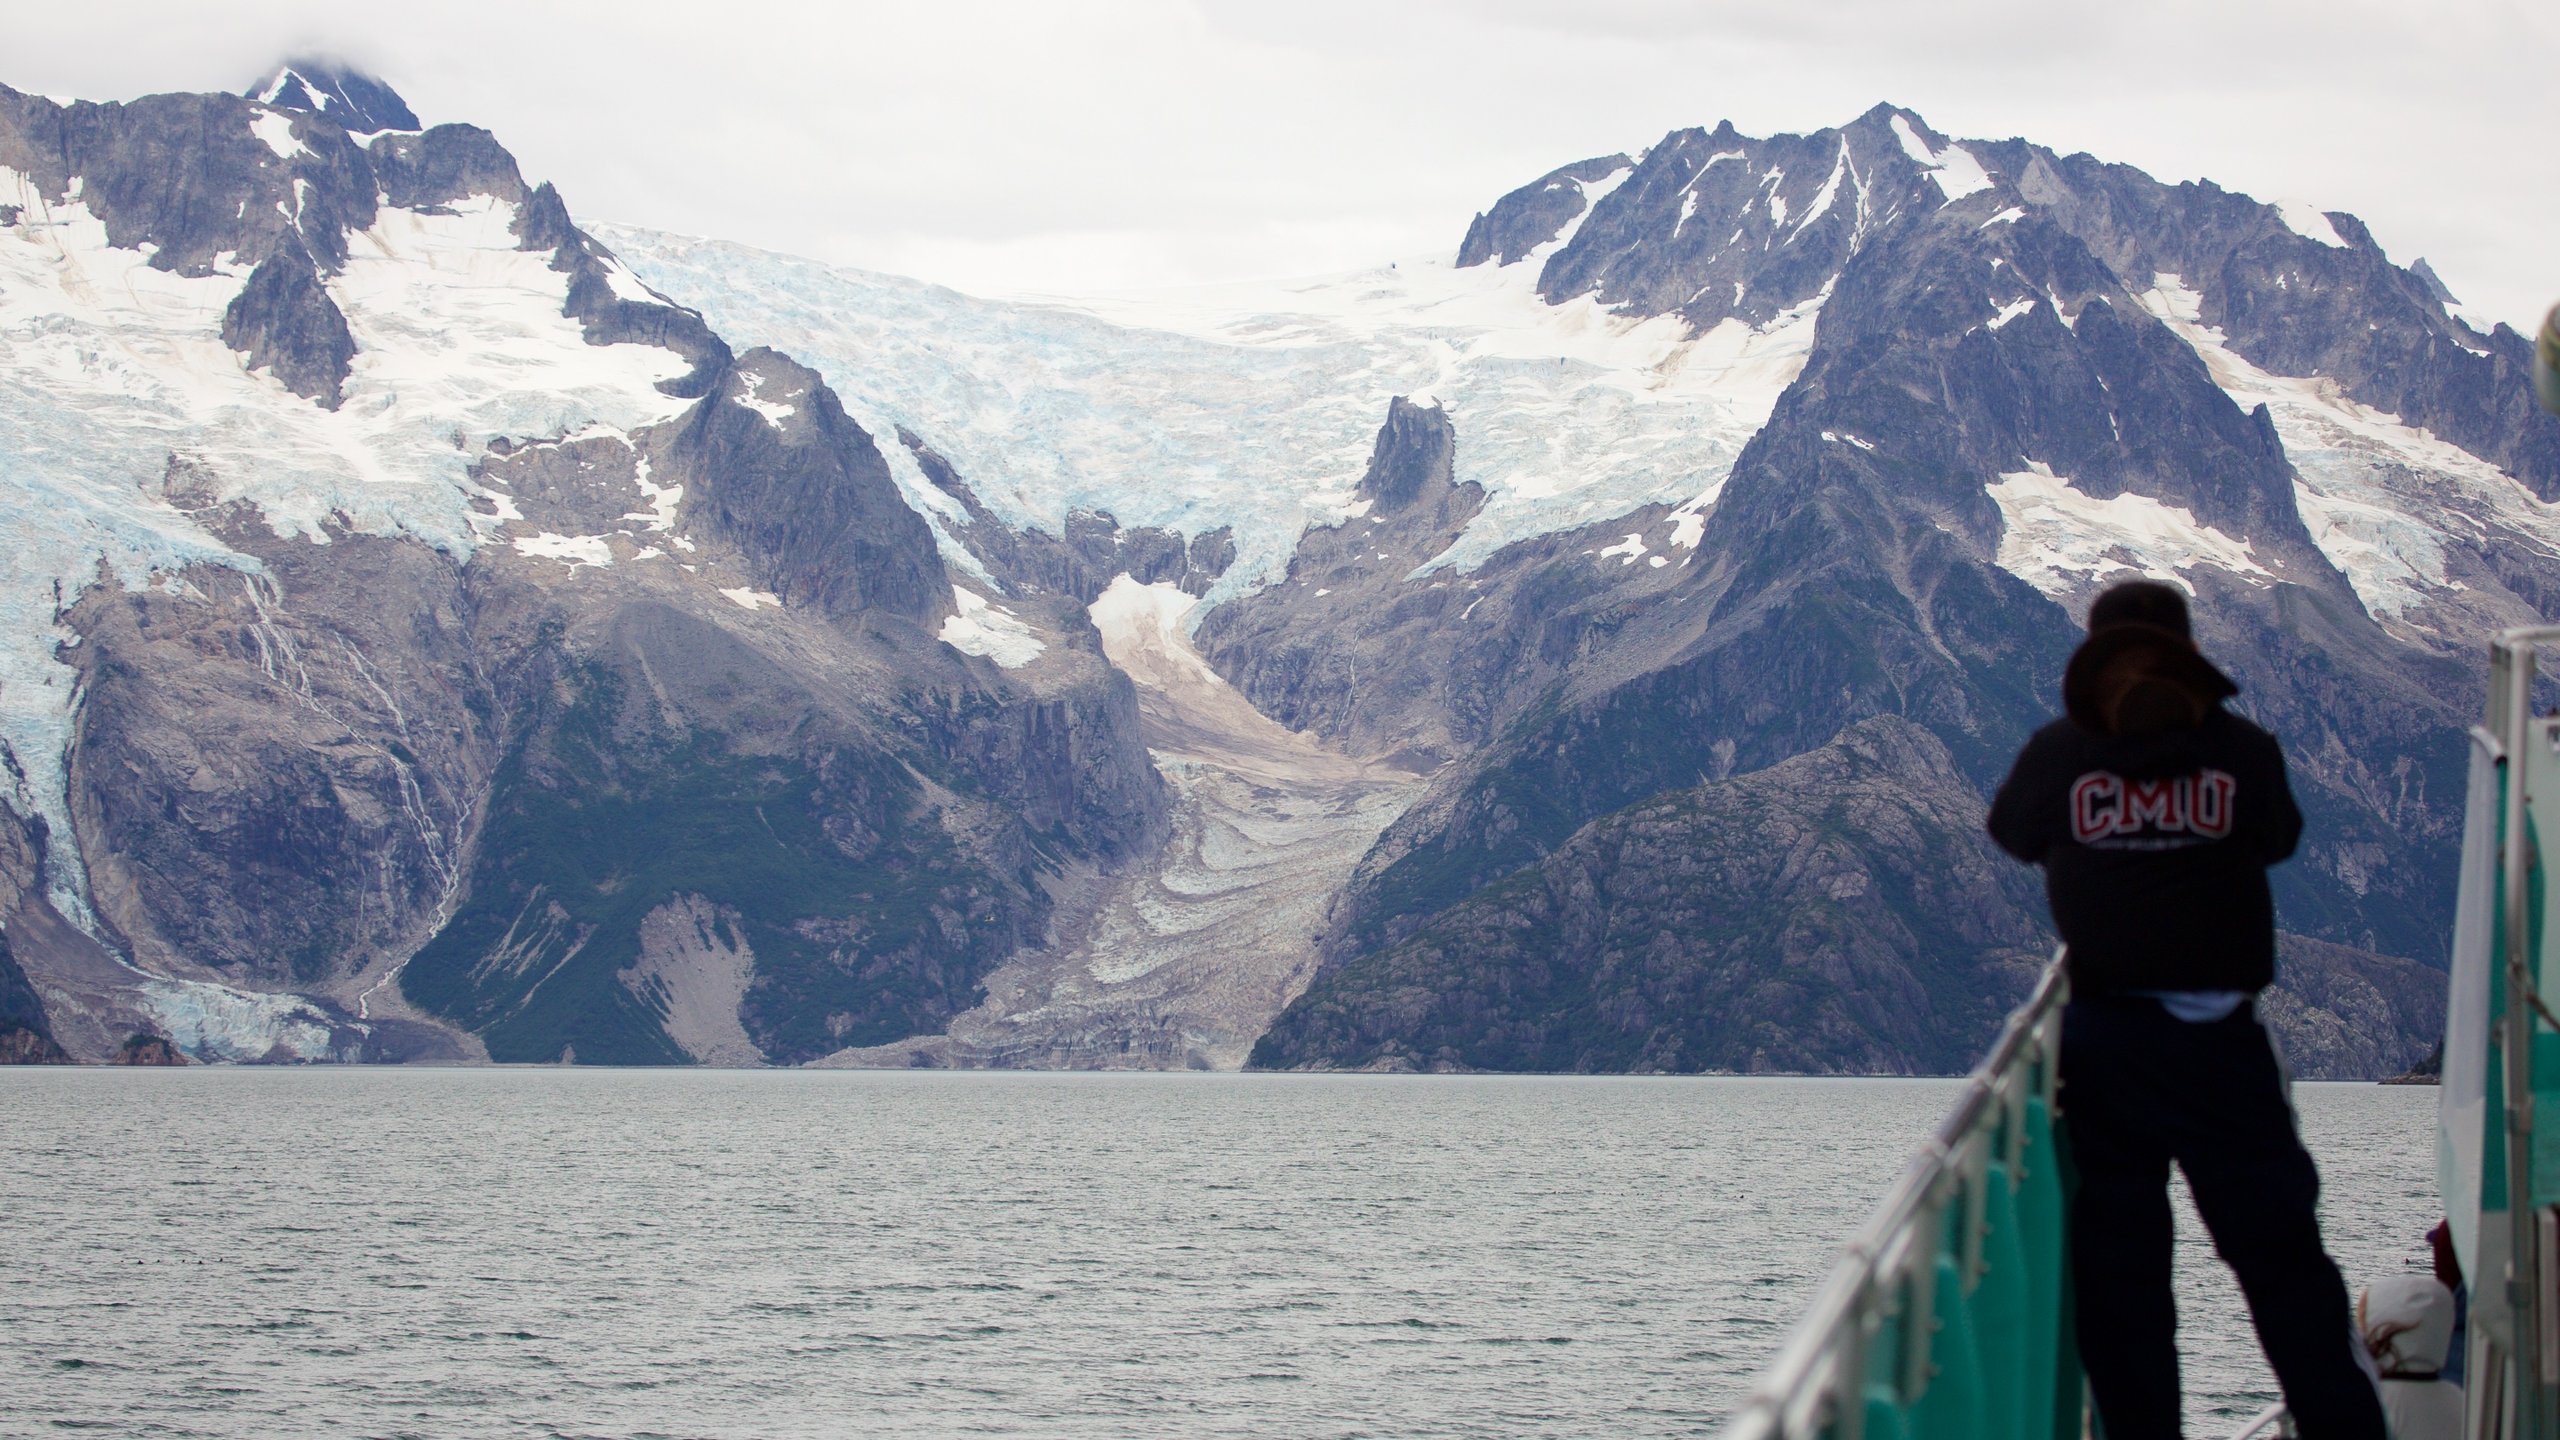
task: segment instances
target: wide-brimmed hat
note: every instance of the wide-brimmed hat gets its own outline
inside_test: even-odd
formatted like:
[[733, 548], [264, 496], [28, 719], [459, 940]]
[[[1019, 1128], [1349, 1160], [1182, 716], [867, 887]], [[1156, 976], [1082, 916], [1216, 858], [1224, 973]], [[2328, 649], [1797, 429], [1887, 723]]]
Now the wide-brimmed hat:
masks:
[[2238, 686], [2194, 649], [2189, 639], [2171, 630], [2148, 624], [2121, 622], [2105, 626], [2089, 636], [2073, 654], [2062, 682], [2066, 713], [2083, 728], [2104, 734], [2118, 733], [2126, 700], [2143, 689], [2192, 711], [2197, 720], [2221, 701], [2238, 693]]
[[2186, 596], [2176, 585], [2148, 578], [2122, 581], [2108, 587], [2094, 599], [2088, 615], [2087, 629], [2092, 634], [2115, 625], [2130, 623], [2154, 626], [2191, 640], [2192, 630]]

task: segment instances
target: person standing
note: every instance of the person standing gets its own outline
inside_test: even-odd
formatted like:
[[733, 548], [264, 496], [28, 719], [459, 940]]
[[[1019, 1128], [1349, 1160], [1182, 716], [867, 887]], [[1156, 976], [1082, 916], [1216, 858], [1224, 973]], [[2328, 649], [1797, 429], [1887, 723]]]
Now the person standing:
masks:
[[2300, 1435], [2309, 1440], [2385, 1440], [2384, 1415], [2339, 1272], [2317, 1230], [2317, 1170], [2299, 1140], [2282, 1067], [2254, 1003], [2273, 977], [2276, 934], [2266, 869], [2293, 854], [2302, 826], [2276, 740], [2222, 705], [2238, 688], [2194, 648], [2184, 594], [2158, 581], [2128, 581], [2101, 593], [2063, 679], [2065, 714], [2030, 737], [1994, 800], [1987, 823], [1994, 840], [2018, 860], [2041, 865], [2071, 987], [2060, 1054], [2060, 1110], [2078, 1179], [2070, 1216], [2077, 1337], [2093, 1400], [2108, 1440], [2149, 1440], [2182, 1434], [2167, 1171], [2180, 1167], [2219, 1253], [2235, 1274]]

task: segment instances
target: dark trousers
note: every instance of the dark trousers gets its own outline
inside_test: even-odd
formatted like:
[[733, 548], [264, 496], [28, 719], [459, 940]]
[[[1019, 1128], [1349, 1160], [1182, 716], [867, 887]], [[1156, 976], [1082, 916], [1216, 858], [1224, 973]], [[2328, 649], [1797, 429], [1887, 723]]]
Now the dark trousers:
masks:
[[2152, 999], [2130, 997], [2072, 1001], [2064, 1018], [2060, 1099], [2079, 1186], [2072, 1204], [2072, 1255], [2080, 1352], [2107, 1440], [2150, 1440], [2182, 1434], [2172, 1281], [2173, 1228], [2167, 1185], [2172, 1161], [2184, 1172], [2203, 1222], [2246, 1297], [2262, 1344], [2304, 1440], [2384, 1440], [2385, 1424], [2375, 1385], [2359, 1362], [2346, 1287], [2322, 1246], [2316, 1219], [2318, 1176], [2299, 1139], [2272, 1044], [2249, 1004], [2221, 1022], [2195, 1025], [2172, 1018]]

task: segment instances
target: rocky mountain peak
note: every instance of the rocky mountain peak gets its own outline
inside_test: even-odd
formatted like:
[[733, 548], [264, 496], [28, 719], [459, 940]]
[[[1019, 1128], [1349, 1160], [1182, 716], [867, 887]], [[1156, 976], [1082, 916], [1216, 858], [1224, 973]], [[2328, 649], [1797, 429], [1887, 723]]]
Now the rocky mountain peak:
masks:
[[1358, 494], [1386, 512], [1401, 510], [1428, 494], [1436, 494], [1453, 484], [1455, 433], [1444, 407], [1428, 396], [1418, 400], [1401, 395], [1393, 397], [1367, 467], [1358, 487]]
[[1560, 168], [1503, 196], [1491, 209], [1476, 216], [1463, 240], [1455, 263], [1462, 268], [1488, 263], [1508, 265], [1530, 257], [1533, 252], [1569, 236], [1574, 226], [1588, 214], [1613, 177], [1621, 175], [1635, 163], [1624, 153], [1582, 161]]
[[278, 108], [306, 111], [327, 117], [353, 135], [366, 135], [386, 131], [416, 131], [422, 123], [404, 99], [381, 79], [342, 61], [307, 56], [287, 59], [258, 83], [241, 92], [247, 97]]

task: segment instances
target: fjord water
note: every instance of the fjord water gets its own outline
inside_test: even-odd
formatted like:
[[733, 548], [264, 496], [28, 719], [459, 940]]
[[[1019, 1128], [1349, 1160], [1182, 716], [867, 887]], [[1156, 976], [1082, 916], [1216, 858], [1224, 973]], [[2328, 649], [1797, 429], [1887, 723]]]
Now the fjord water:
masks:
[[[1696, 1436], [1730, 1412], [1853, 1229], [1957, 1091], [1946, 1081], [958, 1073], [23, 1069], [0, 1077], [0, 1432], [192, 1436], [1441, 1436]], [[2353, 1285], [2414, 1262], [2433, 1209], [2431, 1089], [2305, 1085], [2296, 1098], [2327, 1182], [2326, 1223]], [[2192, 1429], [2210, 1435], [2269, 1394], [2233, 1291], [2188, 1221], [2179, 1254]]]

